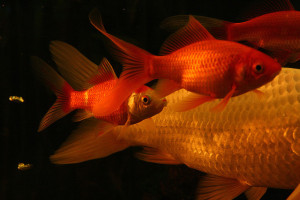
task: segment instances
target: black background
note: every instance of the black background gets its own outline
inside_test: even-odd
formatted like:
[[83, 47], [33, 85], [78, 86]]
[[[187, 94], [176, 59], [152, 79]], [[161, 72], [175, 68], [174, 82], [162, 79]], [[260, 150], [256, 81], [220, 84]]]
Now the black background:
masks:
[[[59, 166], [51, 164], [48, 158], [60, 145], [77, 125], [71, 121], [72, 114], [58, 121], [41, 133], [37, 133], [38, 124], [43, 116], [55, 100], [55, 96], [40, 82], [33, 75], [28, 57], [35, 54], [54, 66], [48, 48], [50, 40], [61, 40], [72, 45], [94, 62], [98, 64], [103, 56], [107, 56], [119, 75], [122, 66], [112, 60], [104, 48], [100, 33], [89, 24], [88, 13], [96, 6], [101, 12], [104, 24], [108, 32], [145, 49], [152, 53], [157, 54], [161, 44], [169, 34], [159, 28], [160, 22], [167, 17], [180, 14], [193, 14], [214, 17], [236, 22], [252, 3], [251, 1], [231, 0], [213, 0], [209, 1], [197, 0], [92, 0], [20, 0], [10, 1], [0, 1], [0, 52], [1, 86], [0, 175], [0, 199], [129, 199], [141, 199], [145, 200], [160, 199], [194, 199], [195, 189], [201, 173], [185, 166], [172, 166], [147, 163], [137, 160], [133, 154], [140, 148], [131, 148], [105, 158], [72, 165]], [[269, 189], [263, 199], [285, 199], [292, 190]], [[32, 168], [25, 171], [19, 171], [16, 166], [21, 162], [32, 164]], [[22, 103], [9, 102], [8, 98], [13, 95], [22, 96], [26, 102]], [[293, 2], [296, 9], [300, 10], [300, 5]], [[243, 195], [237, 199], [246, 199]]]

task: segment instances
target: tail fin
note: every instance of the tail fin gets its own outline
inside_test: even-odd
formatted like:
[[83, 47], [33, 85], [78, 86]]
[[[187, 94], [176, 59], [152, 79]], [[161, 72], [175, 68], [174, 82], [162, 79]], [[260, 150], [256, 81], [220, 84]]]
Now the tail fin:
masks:
[[53, 69], [45, 62], [41, 59], [37, 57], [31, 57], [31, 61], [34, 69], [36, 73], [49, 87], [55, 94], [57, 97], [57, 99], [50, 109], [48, 111], [41, 121], [38, 130], [38, 132], [42, 131], [57, 120], [63, 117], [72, 111], [69, 101], [70, 99], [70, 94], [73, 90], [71, 86]]
[[[226, 21], [208, 17], [202, 16], [194, 16], [214, 37], [218, 39], [228, 39], [228, 26], [233, 23]], [[179, 15], [175, 16], [169, 17], [164, 20], [163, 21], [160, 26], [161, 28], [171, 32], [175, 32], [177, 29], [181, 28], [187, 24], [189, 20], [189, 15]]]
[[114, 36], [107, 33], [102, 23], [101, 15], [98, 10], [93, 10], [89, 15], [89, 17], [91, 24], [112, 42], [110, 46], [112, 54], [124, 67], [123, 71], [118, 81], [116, 86], [106, 98], [98, 104], [92, 112], [99, 116], [107, 115], [119, 108], [119, 107], [133, 91], [140, 87], [144, 84], [152, 80], [149, 73], [150, 69], [151, 55], [150, 53], [142, 49], [131, 44], [121, 40]]

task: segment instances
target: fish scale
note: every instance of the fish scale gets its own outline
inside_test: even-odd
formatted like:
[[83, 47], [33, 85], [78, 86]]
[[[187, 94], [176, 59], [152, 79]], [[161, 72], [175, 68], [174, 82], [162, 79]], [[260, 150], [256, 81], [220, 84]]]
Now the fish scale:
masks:
[[[264, 96], [260, 99], [252, 93], [248, 93], [232, 98], [223, 112], [219, 113], [210, 112], [208, 109], [219, 102], [210, 102], [202, 106], [186, 112], [174, 112], [168, 105], [160, 114], [153, 117], [156, 126], [155, 130], [136, 125], [130, 126], [125, 134], [121, 134], [121, 138], [127, 141], [133, 141], [137, 144], [153, 147], [170, 154], [177, 160], [192, 168], [211, 174], [235, 179], [253, 186], [281, 188], [295, 188], [300, 181], [300, 156], [299, 152], [300, 138], [300, 71], [296, 69], [283, 69], [281, 73], [270, 83], [259, 89], [264, 92]], [[188, 92], [181, 90], [166, 97], [169, 106], [183, 99]]]

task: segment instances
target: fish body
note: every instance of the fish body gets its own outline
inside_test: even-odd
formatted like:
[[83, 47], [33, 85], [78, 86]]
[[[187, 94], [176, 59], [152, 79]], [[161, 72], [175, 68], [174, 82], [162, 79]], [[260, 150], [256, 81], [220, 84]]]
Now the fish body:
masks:
[[[104, 98], [107, 94], [115, 85], [117, 81], [117, 79], [113, 79], [115, 80], [111, 80], [101, 83], [100, 83], [87, 90], [83, 91], [74, 91], [76, 90], [71, 91], [69, 95], [70, 95], [69, 107], [71, 110], [80, 109], [86, 110], [88, 112], [92, 113], [92, 110], [94, 106]], [[127, 101], [125, 101], [118, 109], [109, 115], [107, 116], [98, 116], [94, 114], [93, 115], [94, 117], [116, 124], [125, 124], [127, 120], [128, 114]]]
[[165, 164], [184, 164], [190, 167], [209, 174], [211, 178], [207, 181], [200, 182], [199, 187], [201, 193], [199, 199], [231, 199], [246, 191], [246, 197], [251, 191], [257, 194], [263, 195], [267, 187], [287, 189], [295, 188], [300, 182], [300, 70], [284, 68], [280, 74], [271, 82], [259, 89], [266, 94], [259, 101], [253, 93], [249, 93], [235, 97], [228, 104], [226, 108], [220, 113], [209, 112], [209, 108], [219, 102], [211, 102], [186, 112], [174, 112], [169, 106], [182, 100], [189, 93], [185, 90], [180, 90], [167, 96], [168, 106], [160, 113], [152, 117], [154, 123], [149, 125], [146, 120], [130, 126], [125, 129], [120, 126], [100, 137], [95, 138], [94, 130], [83, 134], [72, 136], [51, 157], [52, 162], [59, 164], [75, 163], [98, 158], [102, 158], [131, 146], [146, 146], [145, 150], [138, 154], [138, 158], [150, 162]]
[[[264, 54], [240, 44], [232, 42], [220, 40], [206, 40], [208, 41], [197, 42], [164, 56], [156, 56], [151, 65], [153, 67], [151, 77], [161, 79], [171, 79], [180, 85], [180, 87], [189, 91], [217, 98], [224, 98], [232, 89], [232, 85], [236, 86], [233, 96], [236, 96], [257, 88], [265, 82], [271, 81], [277, 74], [275, 71], [280, 69], [279, 64], [275, 63], [277, 69], [271, 72], [267, 80], [256, 80], [263, 74], [260, 74], [254, 78], [250, 74], [254, 67], [263, 62], [265, 66], [272, 65], [275, 61], [268, 57], [266, 59]], [[242, 68], [246, 65], [252, 67], [249, 69]]]
[[188, 24], [170, 37], [163, 45], [161, 49], [161, 56], [155, 56], [106, 32], [98, 12], [92, 11], [90, 15], [90, 21], [96, 28], [112, 42], [112, 53], [117, 60], [121, 62], [124, 68], [117, 86], [103, 99], [102, 104], [95, 108], [93, 112], [103, 115], [110, 113], [116, 109], [134, 89], [154, 79], [158, 79], [162, 80], [155, 89], [158, 95], [163, 97], [181, 88], [194, 92], [200, 96], [192, 100], [192, 105], [188, 105], [182, 109], [187, 110], [197, 106], [205, 102], [218, 98], [224, 98], [218, 109], [222, 110], [232, 96], [235, 96], [257, 88], [262, 85], [272, 80], [281, 70], [281, 65], [265, 54], [256, 50], [235, 42], [216, 40], [198, 21], [191, 17]]
[[[211, 34], [213, 34], [216, 38], [239, 42], [244, 42], [253, 47], [262, 49], [283, 64], [290, 62], [292, 63], [300, 60], [300, 12], [295, 10], [289, 0], [282, 1], [281, 0], [273, 2], [271, 6], [266, 4], [262, 10], [268, 10], [271, 12], [265, 12], [246, 21], [237, 23], [222, 20], [203, 16], [194, 16]], [[185, 25], [188, 21], [188, 15], [179, 15], [177, 16], [169, 17], [162, 22], [162, 27], [171, 30], [175, 30]]]
[[[260, 88], [265, 94], [265, 98], [256, 100], [254, 95], [250, 93], [233, 98], [222, 113], [209, 112], [209, 105], [217, 102], [210, 102], [205, 105], [186, 112], [172, 112], [168, 107], [158, 115], [152, 117], [156, 127], [155, 131], [137, 126], [130, 127], [126, 134], [122, 134], [121, 138], [139, 145], [151, 147], [168, 154], [177, 161], [190, 167], [206, 173], [237, 180], [250, 186], [281, 188], [295, 188], [300, 182], [300, 71], [296, 69], [283, 69], [280, 75], [270, 83]], [[181, 90], [166, 97], [169, 105], [178, 102], [187, 95], [187, 91]], [[146, 153], [143, 160], [148, 160]]]
[[290, 10], [288, 11], [281, 11], [265, 14], [254, 18], [244, 22], [238, 23], [231, 23], [228, 27], [228, 32], [227, 39], [234, 41], [248, 41], [253, 44], [261, 48], [271, 51], [286, 51], [290, 54], [300, 54], [300, 27], [300, 11]]
[[100, 116], [93, 112], [93, 108], [107, 95], [112, 88], [114, 88], [118, 80], [110, 63], [104, 58], [99, 66], [91, 62], [73, 47], [63, 42], [57, 41], [53, 41], [50, 47], [53, 57], [59, 68], [65, 76], [69, 83], [61, 77], [58, 73], [42, 60], [36, 57], [31, 58], [36, 72], [53, 91], [57, 97], [56, 101], [43, 118], [37, 131], [41, 131], [57, 120], [74, 110], [80, 109], [75, 116], [75, 121], [81, 121], [88, 118], [97, 118], [101, 127], [104, 122], [106, 127], [111, 128], [116, 125], [128, 125], [133, 124], [152, 116], [162, 110], [166, 103], [165, 99], [155, 96], [153, 90], [147, 86], [143, 86], [134, 91], [116, 110], [108, 115]]

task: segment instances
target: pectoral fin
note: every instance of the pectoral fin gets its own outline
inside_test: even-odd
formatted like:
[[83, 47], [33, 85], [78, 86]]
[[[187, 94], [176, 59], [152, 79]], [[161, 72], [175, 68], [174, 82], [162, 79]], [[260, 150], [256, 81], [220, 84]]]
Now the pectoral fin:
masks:
[[221, 101], [221, 102], [211, 109], [211, 111], [218, 112], [223, 111], [225, 108], [230, 99], [234, 93], [236, 89], [236, 86], [234, 85], [231, 90]]
[[172, 108], [175, 111], [179, 112], [183, 112], [194, 108], [204, 103], [215, 100], [215, 98], [210, 96], [206, 96], [195, 93], [191, 93], [181, 101], [173, 105]]
[[260, 200], [261, 198], [265, 193], [267, 189], [266, 187], [252, 187], [248, 189], [245, 193], [246, 196], [248, 200]]
[[136, 157], [141, 160], [145, 161], [150, 162], [161, 164], [181, 164], [181, 162], [175, 159], [172, 155], [168, 153], [155, 148], [145, 147], [144, 147], [143, 151], [139, 153], [136, 154]]
[[180, 85], [175, 82], [171, 80], [165, 79], [160, 79], [157, 83], [155, 87], [155, 93], [158, 97], [162, 98], [172, 93], [181, 88]]
[[202, 199], [217, 200], [224, 200], [233, 199], [238, 196], [249, 188], [250, 186], [246, 184], [242, 183], [235, 179], [226, 178], [213, 175], [207, 175], [200, 180], [197, 191], [197, 198], [198, 200]]
[[257, 96], [259, 99], [263, 99], [261, 98], [265, 97], [265, 93], [257, 89], [253, 90], [253, 91]]

